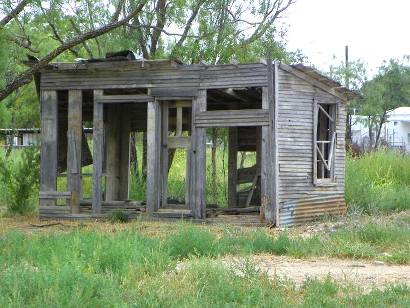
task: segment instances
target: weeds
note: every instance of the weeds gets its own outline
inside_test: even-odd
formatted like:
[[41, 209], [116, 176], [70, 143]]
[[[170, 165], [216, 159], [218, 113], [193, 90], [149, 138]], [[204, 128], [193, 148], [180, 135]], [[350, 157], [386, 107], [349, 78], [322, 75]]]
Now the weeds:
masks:
[[0, 157], [0, 178], [2, 185], [3, 193], [2, 191], [3, 203], [6, 204], [8, 213], [12, 215], [17, 214], [23, 215], [34, 211], [36, 201], [38, 196], [39, 174], [39, 150], [33, 146], [20, 151], [19, 155], [15, 155], [7, 157]]
[[359, 158], [348, 157], [346, 161], [346, 192], [345, 190], [346, 201], [350, 207], [357, 206], [363, 209], [366, 213], [373, 214], [377, 214], [377, 212], [395, 212], [410, 209], [410, 172], [405, 171], [410, 169], [410, 156], [406, 155], [402, 155], [392, 151], [386, 150], [379, 150], [381, 151], [367, 153], [363, 156]]
[[116, 209], [111, 213], [110, 220], [113, 223], [125, 223], [129, 222], [129, 215], [128, 213], [118, 209]]

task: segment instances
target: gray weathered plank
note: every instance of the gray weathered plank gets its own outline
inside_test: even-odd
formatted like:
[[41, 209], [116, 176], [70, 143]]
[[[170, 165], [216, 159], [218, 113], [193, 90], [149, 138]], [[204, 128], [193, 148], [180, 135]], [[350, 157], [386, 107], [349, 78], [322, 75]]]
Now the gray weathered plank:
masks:
[[[57, 91], [43, 91], [41, 93], [41, 156], [40, 179], [40, 191], [55, 191], [57, 187], [57, 159], [58, 137], [58, 112]], [[39, 201], [41, 206], [51, 205], [55, 205], [55, 199], [46, 200], [48, 199], [43, 199]]]
[[[104, 145], [104, 127], [103, 108], [103, 104], [98, 103], [98, 101], [94, 100], [93, 109], [93, 185], [92, 206], [92, 210], [93, 214], [100, 214], [101, 212], [102, 190], [101, 192], [102, 180], [102, 169], [103, 165]], [[102, 90], [94, 90], [94, 98], [102, 95]]]
[[237, 206], [237, 193], [238, 171], [237, 163], [238, 147], [238, 128], [236, 127], [229, 128], [228, 143], [228, 202], [228, 206], [233, 208]]
[[72, 196], [68, 203], [71, 208], [71, 213], [79, 213], [79, 209], [81, 197], [81, 165], [82, 157], [81, 159], [82, 149], [82, 90], [69, 90], [68, 111], [67, 152], [67, 190], [72, 192]]

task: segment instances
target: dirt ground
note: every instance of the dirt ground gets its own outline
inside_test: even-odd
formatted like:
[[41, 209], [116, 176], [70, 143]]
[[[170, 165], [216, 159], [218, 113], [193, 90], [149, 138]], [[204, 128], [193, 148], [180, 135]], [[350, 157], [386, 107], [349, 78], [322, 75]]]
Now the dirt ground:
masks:
[[[390, 284], [405, 284], [410, 286], [410, 265], [393, 265], [385, 264], [380, 261], [369, 262], [356, 260], [320, 258], [304, 260], [282, 256], [266, 255], [258, 255], [246, 258], [226, 257], [214, 261], [219, 262], [240, 276], [244, 274], [244, 270], [249, 263], [255, 267], [260, 274], [265, 274], [270, 278], [289, 279], [299, 286], [308, 278], [314, 278], [323, 280], [329, 277], [339, 283], [352, 284], [369, 291], [375, 288], [381, 289]], [[177, 265], [176, 271], [182, 270], [189, 264], [182, 262]]]

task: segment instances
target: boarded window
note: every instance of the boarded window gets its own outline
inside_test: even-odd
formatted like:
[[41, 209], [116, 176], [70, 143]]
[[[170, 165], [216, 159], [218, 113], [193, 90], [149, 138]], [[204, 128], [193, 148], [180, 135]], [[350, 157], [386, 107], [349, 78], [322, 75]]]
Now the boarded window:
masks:
[[314, 175], [313, 179], [315, 184], [322, 184], [334, 182], [335, 148], [336, 150], [336, 104], [315, 103], [314, 136]]

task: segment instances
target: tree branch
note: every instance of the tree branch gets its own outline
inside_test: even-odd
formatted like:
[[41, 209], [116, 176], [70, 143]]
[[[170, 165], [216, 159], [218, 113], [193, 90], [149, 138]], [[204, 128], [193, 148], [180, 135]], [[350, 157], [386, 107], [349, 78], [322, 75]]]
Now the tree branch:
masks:
[[34, 48], [30, 39], [27, 37], [22, 36], [18, 35], [13, 35], [15, 36], [8, 36], [7, 39], [13, 42], [19, 46], [28, 50], [31, 52], [35, 53], [39, 53], [39, 50]]
[[13, 19], [18, 16], [21, 11], [32, 1], [28, 0], [22, 0], [15, 8], [0, 21], [0, 27], [3, 27]]
[[[69, 19], [71, 25], [73, 29], [77, 34], [77, 35], [81, 35], [81, 31], [80, 30], [77, 26], [72, 18]], [[85, 40], [84, 42], [81, 43], [86, 51], [89, 57], [92, 58], [93, 58], [93, 54], [91, 50], [87, 44]]]
[[[49, 25], [53, 33], [55, 39], [61, 44], [65, 44], [64, 40], [62, 39], [57, 30], [54, 24], [55, 23], [48, 22]], [[77, 51], [72, 48], [69, 48], [69, 50], [75, 57], [79, 57], [79, 55]]]
[[150, 54], [151, 56], [155, 54], [158, 46], [158, 42], [162, 31], [165, 25], [166, 19], [166, 10], [167, 6], [166, 4], [167, 0], [158, 0], [155, 10], [157, 21], [155, 27], [151, 28], [153, 29], [152, 37], [151, 39]]
[[174, 47], [174, 49], [177, 48], [181, 47], [184, 42], [188, 36], [188, 33], [191, 28], [192, 24], [198, 13], [201, 7], [205, 2], [207, 0], [201, 0], [203, 1], [198, 1], [197, 5], [193, 8], [192, 13], [188, 20], [187, 19], [186, 25], [182, 34], [180, 38]]
[[128, 15], [121, 20], [107, 24], [95, 30], [89, 31], [81, 35], [75, 37], [50, 52], [31, 67], [25, 71], [19, 74], [15, 77], [13, 81], [9, 82], [5, 87], [0, 90], [0, 101], [1, 101], [11, 94], [14, 91], [22, 86], [31, 82], [33, 75], [46, 66], [51, 61], [55, 58], [62, 53], [75, 46], [87, 40], [100, 36], [109, 32], [129, 22], [133, 18], [138, 15], [148, 0], [144, 0]]
[[124, 6], [126, 0], [119, 0], [118, 4], [111, 20], [113, 22], [114, 22], [118, 21], [120, 14]]
[[[292, 5], [297, 0], [286, 0], [286, 4], [282, 6], [283, 0], [276, 0], [273, 5], [271, 9], [267, 9], [259, 25], [251, 36], [247, 39], [243, 41], [241, 45], [244, 46], [249, 44], [253, 42], [263, 36], [276, 19], [278, 19], [282, 13]], [[271, 14], [275, 11], [273, 15]]]

